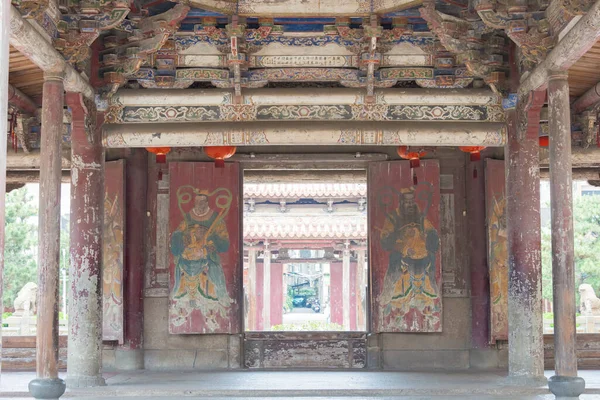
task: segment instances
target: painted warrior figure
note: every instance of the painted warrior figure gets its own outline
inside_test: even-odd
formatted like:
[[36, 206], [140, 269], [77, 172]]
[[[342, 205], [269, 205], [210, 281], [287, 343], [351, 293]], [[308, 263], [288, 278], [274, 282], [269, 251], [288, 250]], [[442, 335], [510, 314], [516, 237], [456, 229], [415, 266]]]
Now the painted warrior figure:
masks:
[[122, 224], [122, 212], [121, 205], [116, 196], [112, 201], [107, 194], [105, 198], [105, 210], [103, 236], [103, 263], [102, 278], [103, 306], [104, 320], [113, 331], [118, 332], [122, 330], [122, 324], [120, 307], [123, 301], [123, 252], [124, 234]]
[[421, 212], [415, 200], [415, 194], [413, 189], [404, 189], [400, 195], [400, 203], [398, 207], [388, 214], [380, 236], [382, 248], [390, 252], [388, 269], [385, 275], [383, 289], [380, 300], [382, 311], [382, 319], [386, 325], [402, 327], [402, 330], [420, 330], [427, 327], [411, 326], [416, 324], [417, 316], [413, 314], [408, 321], [409, 314], [414, 313], [422, 314], [422, 320], [427, 324], [435, 324], [434, 314], [440, 312], [439, 291], [436, 279], [436, 256], [439, 246], [439, 238], [438, 233], [426, 216], [427, 212]]
[[[199, 309], [207, 320], [207, 325], [217, 324], [215, 319], [218, 313], [222, 318], [226, 318], [229, 307], [232, 301], [226, 289], [226, 282], [219, 254], [228, 251], [230, 245], [228, 232], [222, 215], [212, 210], [209, 205], [209, 197], [205, 194], [197, 193], [194, 198], [194, 206], [189, 212], [184, 214], [183, 220], [171, 237], [171, 251], [175, 258], [175, 279], [172, 296], [175, 301], [182, 304], [179, 310]], [[184, 324], [186, 315], [181, 315], [180, 323]]]

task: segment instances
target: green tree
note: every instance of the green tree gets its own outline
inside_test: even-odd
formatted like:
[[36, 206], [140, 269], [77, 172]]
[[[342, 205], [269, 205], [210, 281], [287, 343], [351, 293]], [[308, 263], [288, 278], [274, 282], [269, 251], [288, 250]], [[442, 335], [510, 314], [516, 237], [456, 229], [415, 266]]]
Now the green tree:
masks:
[[[589, 283], [596, 291], [597, 295], [600, 295], [600, 196], [581, 196], [575, 198], [573, 203], [575, 266], [575, 284], [576, 288], [583, 283]], [[544, 229], [542, 233], [542, 260], [543, 298], [552, 299], [552, 264], [551, 233], [549, 229]], [[577, 305], [580, 299], [577, 291]]]
[[24, 187], [7, 193], [5, 210], [6, 218], [5, 231], [6, 235], [5, 246], [5, 259], [3, 303], [5, 307], [12, 307], [18, 292], [28, 281], [37, 282], [37, 222], [38, 206], [31, 195], [27, 193], [28, 188]]

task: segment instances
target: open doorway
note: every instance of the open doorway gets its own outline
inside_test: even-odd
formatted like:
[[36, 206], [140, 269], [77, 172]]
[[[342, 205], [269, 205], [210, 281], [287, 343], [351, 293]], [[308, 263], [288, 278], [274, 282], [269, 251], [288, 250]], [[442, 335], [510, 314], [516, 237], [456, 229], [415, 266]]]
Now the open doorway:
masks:
[[363, 332], [367, 330], [367, 284], [368, 280], [367, 259], [367, 194], [366, 171], [354, 171], [350, 174], [340, 174], [333, 171], [293, 171], [276, 173], [265, 171], [245, 171], [243, 184], [244, 198], [243, 225], [244, 229], [244, 302], [246, 332], [355, 331]]

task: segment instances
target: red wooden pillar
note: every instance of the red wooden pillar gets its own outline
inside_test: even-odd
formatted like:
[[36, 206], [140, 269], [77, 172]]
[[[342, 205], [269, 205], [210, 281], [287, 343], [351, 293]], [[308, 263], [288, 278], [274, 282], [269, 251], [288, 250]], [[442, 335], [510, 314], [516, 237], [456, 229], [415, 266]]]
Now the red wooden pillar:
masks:
[[349, 276], [350, 284], [350, 330], [354, 331], [357, 330], [357, 285], [357, 262], [350, 262], [350, 272]]
[[[34, 398], [58, 398], [65, 392], [65, 384], [58, 376], [58, 309], [59, 287], [60, 227], [61, 145], [63, 129], [64, 85], [62, 72], [50, 73], [46, 72], [44, 76], [43, 92], [40, 173], [40, 198], [38, 234], [39, 239], [38, 278], [37, 348], [36, 359], [37, 378], [29, 383], [29, 390]], [[0, 149], [3, 153], [6, 149]]]
[[[489, 274], [487, 262], [486, 231], [485, 198], [485, 184], [483, 160], [477, 161], [467, 161], [466, 172], [467, 202], [467, 209], [469, 233], [469, 245], [471, 280], [471, 306], [472, 310], [471, 325], [471, 346], [476, 349], [484, 349], [489, 347], [490, 340], [490, 295]], [[474, 173], [475, 169], [479, 172], [476, 179]]]
[[67, 101], [72, 113], [71, 154], [71, 188], [70, 251], [71, 259], [70, 272], [71, 294], [69, 301], [69, 323], [67, 381], [68, 387], [91, 387], [105, 385], [104, 379], [101, 374], [102, 354], [102, 317], [101, 274], [103, 243], [104, 197], [104, 153], [96, 118], [93, 102], [85, 103], [82, 95], [77, 93], [67, 93]]
[[116, 350], [116, 362], [120, 369], [129, 370], [144, 369], [144, 360], [142, 348], [143, 332], [143, 297], [145, 254], [145, 234], [146, 201], [148, 174], [148, 152], [144, 149], [131, 149], [130, 153], [127, 158], [126, 179], [126, 219], [124, 300], [125, 310], [125, 343]]
[[[543, 355], [543, 334], [541, 280], [540, 192], [539, 173], [539, 130], [540, 112], [545, 100], [545, 92], [532, 92], [530, 96], [519, 103], [519, 117], [515, 108], [507, 110], [508, 130], [508, 143], [506, 149], [506, 168], [507, 226], [509, 265], [508, 315], [509, 329], [509, 374], [513, 379], [528, 382], [544, 382]], [[521, 120], [527, 124], [517, 124]]]
[[256, 292], [252, 295], [256, 296], [255, 321], [255, 325], [253, 329], [257, 331], [263, 331], [264, 327], [263, 319], [264, 293], [263, 287], [264, 277], [264, 264], [261, 259], [261, 261], [256, 263]]
[[[0, 115], [7, 116], [8, 112], [8, 97], [9, 56], [9, 25], [10, 23], [9, 8], [13, 6], [9, 0], [0, 1], [0, 58], [2, 64], [0, 70]], [[0, 159], [0, 281], [3, 281], [4, 261], [5, 235], [5, 211], [6, 189], [6, 157], [2, 156]], [[7, 150], [7, 135], [4, 134], [0, 136], [0, 148], [4, 155]], [[2, 311], [4, 310], [2, 301], [3, 293], [3, 285], [0, 285], [0, 327], [2, 322]], [[0, 132], [7, 132], [7, 118], [0, 118]], [[0, 355], [2, 352], [2, 333], [0, 328]], [[0, 358], [0, 371], [1, 369], [1, 356]]]
[[331, 323], [336, 323], [343, 327], [343, 263], [340, 262], [330, 263], [330, 317]]
[[578, 398], [585, 388], [585, 381], [577, 376], [576, 337], [576, 321], [573, 220], [571, 146], [571, 126], [568, 77], [566, 72], [551, 73], [548, 88], [550, 143], [550, 171], [552, 250], [553, 299], [554, 307], [554, 343], [556, 375], [550, 378], [549, 389], [559, 398]]
[[270, 294], [271, 292], [270, 304], [271, 316], [270, 320], [271, 326], [283, 324], [283, 301], [284, 297], [283, 288], [283, 264], [279, 263], [271, 263], [271, 287]]

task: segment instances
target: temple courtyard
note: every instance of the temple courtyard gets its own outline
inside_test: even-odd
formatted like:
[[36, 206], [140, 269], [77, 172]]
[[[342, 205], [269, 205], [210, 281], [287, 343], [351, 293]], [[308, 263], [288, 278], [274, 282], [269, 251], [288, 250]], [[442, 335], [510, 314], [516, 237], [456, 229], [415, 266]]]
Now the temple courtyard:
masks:
[[[507, 399], [538, 400], [555, 398], [550, 393], [547, 386], [515, 385], [506, 378], [506, 373], [499, 370], [490, 372], [383, 372], [309, 371], [241, 371], [236, 372], [156, 371], [142, 371], [111, 373], [103, 374], [108, 386], [82, 389], [68, 389], [63, 398], [80, 399], [131, 398], [168, 399], [180, 398], [241, 399], [247, 398], [292, 399], [385, 399], [420, 400], [465, 399], [494, 400]], [[31, 372], [7, 372], [2, 374], [0, 386], [0, 398], [29, 398], [27, 386], [35, 374]], [[600, 399], [600, 370], [589, 370], [578, 373], [586, 380], [586, 393], [579, 398], [585, 400]], [[546, 371], [546, 377], [552, 376], [552, 371]]]

